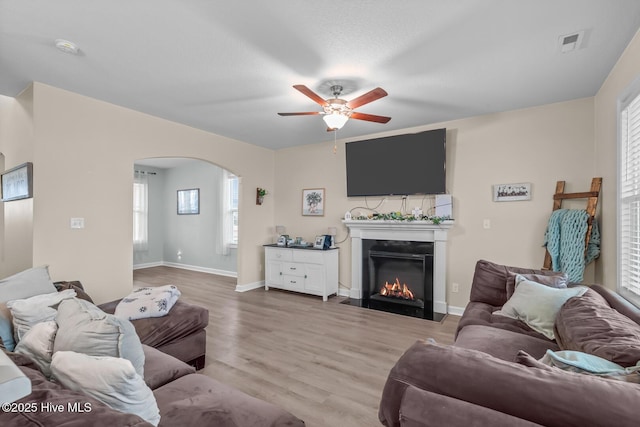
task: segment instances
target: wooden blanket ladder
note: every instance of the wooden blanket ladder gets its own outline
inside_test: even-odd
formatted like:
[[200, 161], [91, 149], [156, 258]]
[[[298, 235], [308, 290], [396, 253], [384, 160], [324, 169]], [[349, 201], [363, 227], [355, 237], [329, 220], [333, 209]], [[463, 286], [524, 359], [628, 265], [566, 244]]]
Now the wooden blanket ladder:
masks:
[[[565, 181], [557, 181], [555, 193], [553, 197], [553, 211], [560, 209], [563, 200], [568, 199], [576, 199], [587, 198], [587, 204], [586, 211], [588, 215], [588, 226], [585, 241], [585, 252], [589, 244], [598, 201], [602, 183], [602, 177], [595, 177], [592, 179], [590, 191], [586, 192], [570, 193], [564, 193]], [[545, 256], [543, 265], [543, 269], [548, 270], [552, 268], [551, 256], [545, 248]]]

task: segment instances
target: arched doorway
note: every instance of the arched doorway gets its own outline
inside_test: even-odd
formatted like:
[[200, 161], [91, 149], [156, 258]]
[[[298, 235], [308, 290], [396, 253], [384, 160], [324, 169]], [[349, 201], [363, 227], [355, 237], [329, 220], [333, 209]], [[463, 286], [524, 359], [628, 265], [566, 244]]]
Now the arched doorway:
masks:
[[238, 177], [229, 171], [206, 161], [187, 158], [151, 158], [134, 161], [134, 198], [133, 263], [134, 269], [144, 268], [162, 265], [228, 276], [237, 277], [238, 195]]

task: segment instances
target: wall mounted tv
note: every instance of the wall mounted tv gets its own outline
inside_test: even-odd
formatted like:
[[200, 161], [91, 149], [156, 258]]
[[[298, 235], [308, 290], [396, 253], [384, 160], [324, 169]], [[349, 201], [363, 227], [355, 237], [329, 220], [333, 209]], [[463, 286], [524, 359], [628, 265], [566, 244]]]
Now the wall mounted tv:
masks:
[[445, 164], [446, 128], [428, 131], [346, 143], [346, 163], [347, 197], [366, 196], [429, 194], [442, 194], [446, 192], [445, 173]]

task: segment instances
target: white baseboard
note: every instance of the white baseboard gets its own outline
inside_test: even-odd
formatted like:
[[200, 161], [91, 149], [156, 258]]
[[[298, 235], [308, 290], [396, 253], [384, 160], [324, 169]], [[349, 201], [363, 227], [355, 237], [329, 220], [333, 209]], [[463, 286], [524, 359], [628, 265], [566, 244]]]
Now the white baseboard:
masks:
[[450, 314], [458, 316], [462, 316], [463, 313], [465, 309], [465, 307], [458, 307], [449, 305], [448, 308], [448, 314]]
[[350, 297], [350, 289], [343, 288], [339, 288], [338, 291], [338, 296], [346, 297]]
[[264, 288], [265, 284], [265, 282], [264, 281], [260, 281], [258, 282], [251, 283], [240, 285], [236, 285], [235, 291], [238, 292], [245, 292], [256, 289], [263, 288]]
[[137, 264], [133, 265], [133, 270], [135, 270], [149, 268], [161, 266], [165, 265], [164, 264], [163, 262], [153, 262], [149, 263]]
[[137, 264], [133, 266], [133, 270], [155, 267], [160, 266], [164, 266], [183, 269], [193, 271], [201, 272], [205, 273], [237, 278], [237, 272], [216, 269], [204, 267], [183, 264], [179, 263], [168, 262], [164, 262], [159, 262], [141, 264]]

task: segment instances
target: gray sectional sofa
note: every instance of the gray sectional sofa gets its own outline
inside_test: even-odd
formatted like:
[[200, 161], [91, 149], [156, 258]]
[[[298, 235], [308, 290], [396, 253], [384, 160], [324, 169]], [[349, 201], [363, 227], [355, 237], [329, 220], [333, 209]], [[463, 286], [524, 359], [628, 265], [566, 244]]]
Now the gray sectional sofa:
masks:
[[[640, 399], [640, 376], [637, 372], [640, 359], [640, 310], [612, 291], [599, 285], [592, 285], [561, 302], [554, 315], [553, 339], [530, 327], [531, 318], [524, 315], [512, 318], [500, 314], [515, 296], [513, 285], [514, 276], [534, 277], [545, 286], [558, 288], [562, 292], [572, 293], [577, 284], [569, 284], [558, 273], [504, 266], [480, 260], [476, 265], [469, 304], [460, 320], [454, 345], [441, 345], [431, 340], [419, 341], [407, 350], [390, 372], [383, 393], [379, 409], [379, 420], [386, 426], [530, 426], [582, 427], [587, 426], [618, 427], [637, 426], [639, 421], [637, 410]], [[577, 363], [549, 365], [548, 360], [559, 355], [604, 360], [625, 369], [595, 374]]]

